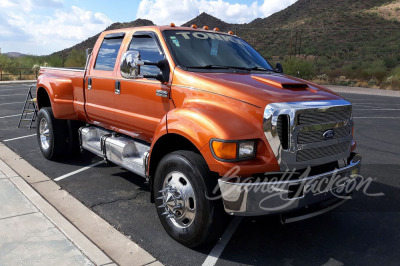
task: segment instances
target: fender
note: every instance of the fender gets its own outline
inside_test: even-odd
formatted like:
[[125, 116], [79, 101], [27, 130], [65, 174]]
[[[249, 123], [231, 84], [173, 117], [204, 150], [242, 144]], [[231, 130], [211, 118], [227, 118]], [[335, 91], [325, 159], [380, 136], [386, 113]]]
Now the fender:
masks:
[[[260, 168], [260, 173], [272, 169], [274, 170], [279, 169], [275, 157], [266, 141], [263, 130], [260, 126], [260, 121], [262, 121], [262, 112], [260, 108], [254, 107], [254, 110], [249, 111], [249, 106], [245, 103], [235, 103], [235, 105], [226, 104], [221, 104], [221, 102], [210, 101], [206, 99], [187, 100], [181, 107], [171, 110], [162, 120], [154, 135], [152, 146], [153, 147], [159, 138], [166, 134], [177, 134], [189, 140], [200, 152], [209, 166], [211, 171], [217, 172], [223, 174], [236, 165], [241, 165], [241, 173], [254, 172], [254, 168]], [[230, 163], [219, 161], [212, 155], [209, 145], [211, 138], [227, 140], [236, 140], [253, 139], [258, 140], [258, 144], [257, 148], [262, 155], [258, 156], [249, 163], [249, 161]], [[231, 109], [233, 105], [236, 109]]]
[[[72, 80], [69, 78], [61, 77], [57, 77], [45, 74], [39, 76], [37, 82], [37, 90], [40, 88], [44, 88], [49, 96], [53, 113], [55, 118], [60, 119], [78, 120], [77, 113], [74, 106], [74, 88]], [[40, 99], [37, 100], [40, 101]]]

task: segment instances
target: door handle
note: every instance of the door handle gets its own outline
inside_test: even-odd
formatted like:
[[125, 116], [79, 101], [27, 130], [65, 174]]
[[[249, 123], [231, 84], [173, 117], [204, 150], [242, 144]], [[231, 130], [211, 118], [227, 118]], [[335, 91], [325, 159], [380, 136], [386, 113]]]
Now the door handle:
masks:
[[121, 85], [120, 81], [116, 81], [115, 86], [115, 94], [119, 95], [121, 91]]
[[156, 90], [156, 95], [162, 97], [168, 97], [168, 92], [163, 90]]
[[89, 90], [92, 89], [92, 78], [88, 78], [88, 88]]

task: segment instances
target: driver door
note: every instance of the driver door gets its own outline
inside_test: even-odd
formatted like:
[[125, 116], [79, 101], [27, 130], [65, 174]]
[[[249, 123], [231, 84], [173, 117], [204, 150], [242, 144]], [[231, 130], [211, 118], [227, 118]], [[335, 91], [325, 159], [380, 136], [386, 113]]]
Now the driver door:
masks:
[[[125, 79], [118, 72], [119, 94], [115, 94], [115, 105], [116, 111], [115, 116], [117, 124], [121, 127], [121, 132], [143, 140], [147, 142], [151, 142], [154, 133], [160, 121], [170, 109], [170, 102], [169, 97], [170, 85], [162, 83], [159, 80], [142, 78], [134, 79]], [[165, 58], [156, 34], [151, 32], [137, 32], [133, 34], [131, 42], [127, 49], [140, 52], [142, 61], [156, 62]], [[161, 70], [155, 66], [140, 66], [141, 75], [157, 75]], [[164, 94], [159, 92], [164, 90]]]

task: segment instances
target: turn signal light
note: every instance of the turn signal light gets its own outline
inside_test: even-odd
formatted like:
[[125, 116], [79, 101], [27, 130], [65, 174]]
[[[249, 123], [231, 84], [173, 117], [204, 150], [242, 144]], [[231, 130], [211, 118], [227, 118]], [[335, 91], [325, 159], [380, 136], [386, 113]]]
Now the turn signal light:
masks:
[[212, 148], [214, 152], [215, 156], [221, 159], [228, 160], [232, 160], [237, 158], [237, 143], [233, 142], [223, 142], [214, 140], [212, 143]]
[[209, 30], [208, 26], [203, 26], [204, 31], [205, 30]]
[[197, 29], [197, 25], [193, 24], [192, 23], [191, 28]]
[[175, 24], [174, 23], [170, 23], [170, 27], [175, 27]]

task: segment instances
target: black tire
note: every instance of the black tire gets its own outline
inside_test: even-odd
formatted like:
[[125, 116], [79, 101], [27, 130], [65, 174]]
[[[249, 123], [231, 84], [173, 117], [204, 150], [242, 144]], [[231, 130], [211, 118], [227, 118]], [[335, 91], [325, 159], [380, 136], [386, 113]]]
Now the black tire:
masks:
[[79, 136], [79, 128], [84, 125], [81, 121], [73, 120], [68, 120], [67, 123], [68, 134], [67, 137], [67, 151], [68, 155], [76, 156], [80, 155], [80, 151], [81, 151], [80, 147]]
[[[216, 240], [220, 235], [227, 220], [227, 216], [223, 209], [222, 200], [208, 200], [205, 194], [209, 197], [217, 184], [217, 178], [213, 176], [202, 156], [192, 151], [176, 151], [165, 156], [160, 162], [157, 168], [154, 181], [154, 195], [158, 216], [165, 230], [173, 239], [186, 246], [192, 248], [200, 246]], [[164, 183], [167, 177], [176, 172], [182, 173], [193, 189], [195, 198], [195, 216], [189, 226], [185, 228], [180, 228], [176, 225], [175, 218], [167, 218], [165, 214], [167, 208], [158, 206], [164, 205], [163, 194], [161, 191], [164, 187]]]
[[[55, 119], [51, 107], [42, 107], [38, 113], [37, 120], [37, 137], [40, 149], [43, 155], [46, 159], [53, 160], [57, 159], [67, 151], [67, 127], [66, 120], [61, 120]], [[48, 133], [48, 145], [43, 144], [41, 140], [41, 122], [42, 120], [47, 123]]]

